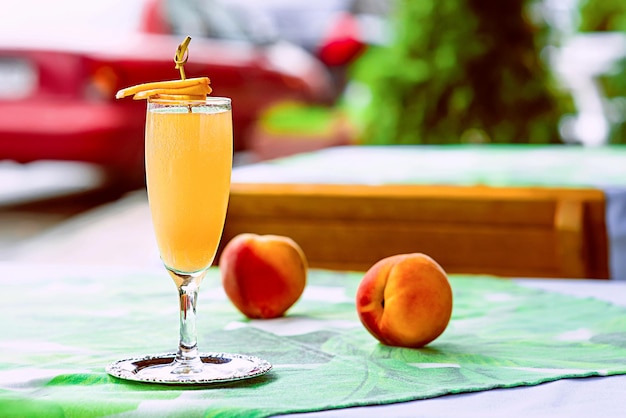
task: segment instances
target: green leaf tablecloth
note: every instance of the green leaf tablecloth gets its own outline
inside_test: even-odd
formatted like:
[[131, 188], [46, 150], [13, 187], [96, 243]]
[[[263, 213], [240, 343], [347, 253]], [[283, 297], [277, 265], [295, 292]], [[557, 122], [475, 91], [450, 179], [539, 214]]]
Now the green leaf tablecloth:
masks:
[[537, 384], [564, 378], [626, 374], [626, 309], [594, 299], [569, 296], [520, 286], [512, 280], [478, 276], [455, 276], [451, 278], [455, 299], [453, 318], [445, 334], [424, 349], [393, 348], [379, 344], [359, 323], [353, 298], [362, 274], [311, 270], [305, 293], [284, 319], [247, 321], [227, 300], [221, 288], [218, 270], [212, 270], [203, 284], [198, 304], [200, 350], [238, 352], [260, 356], [275, 365], [270, 373], [255, 380], [193, 390], [121, 381], [108, 376], [103, 369], [108, 363], [129, 356], [172, 351], [177, 344], [178, 320], [176, 289], [166, 274], [160, 271], [124, 271], [113, 268], [86, 269], [0, 264], [2, 321], [0, 327], [0, 417], [166, 416], [261, 417], [292, 412], [314, 411], [360, 405], [374, 405], [429, 398], [442, 395]]

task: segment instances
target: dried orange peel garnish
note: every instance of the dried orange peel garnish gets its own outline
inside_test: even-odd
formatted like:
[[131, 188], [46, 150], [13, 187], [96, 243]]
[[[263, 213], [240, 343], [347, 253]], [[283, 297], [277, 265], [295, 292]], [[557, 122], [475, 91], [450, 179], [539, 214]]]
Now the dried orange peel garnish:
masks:
[[145, 99], [155, 96], [165, 95], [206, 96], [212, 92], [210, 85], [210, 81], [208, 77], [200, 77], [181, 80], [176, 80], [144, 83], [126, 88], [118, 91], [116, 95], [117, 99], [133, 95], [134, 100]]
[[209, 77], [185, 78], [184, 65], [187, 61], [187, 47], [191, 39], [189, 36], [178, 47], [174, 61], [176, 64], [175, 68], [180, 70], [181, 79], [177, 80], [150, 82], [140, 84], [119, 90], [115, 97], [118, 99], [130, 96], [135, 100], [147, 99], [152, 97], [170, 99], [203, 99], [212, 92]]

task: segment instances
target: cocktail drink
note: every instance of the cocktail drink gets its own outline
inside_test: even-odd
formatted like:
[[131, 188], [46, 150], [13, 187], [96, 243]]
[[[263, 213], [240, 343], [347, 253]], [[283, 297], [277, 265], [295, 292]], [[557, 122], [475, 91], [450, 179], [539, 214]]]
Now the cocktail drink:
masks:
[[182, 272], [187, 275], [203, 271], [212, 263], [221, 237], [228, 201], [233, 150], [230, 99], [210, 98], [205, 101], [181, 103], [169, 100], [149, 99], [146, 126], [146, 172], [148, 195], [155, 234], [162, 259], [167, 269], [173, 272]]
[[129, 95], [147, 99], [145, 139], [145, 155], [148, 198], [156, 238], [162, 261], [178, 290], [180, 311], [180, 338], [177, 352], [126, 359], [108, 365], [107, 372], [116, 377], [130, 380], [171, 384], [204, 384], [237, 380], [261, 375], [272, 368], [269, 363], [254, 356], [224, 353], [199, 353], [197, 346], [196, 317], [196, 302], [200, 285], [215, 257], [223, 230], [228, 202], [233, 152], [233, 133], [230, 98], [206, 97], [211, 91], [207, 77], [196, 79], [150, 83], [118, 91], [118, 97]]

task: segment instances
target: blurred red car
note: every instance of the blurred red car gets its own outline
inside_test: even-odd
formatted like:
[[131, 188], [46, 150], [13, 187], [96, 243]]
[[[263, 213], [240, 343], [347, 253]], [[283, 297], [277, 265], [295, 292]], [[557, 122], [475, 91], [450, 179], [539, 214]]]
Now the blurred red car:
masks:
[[261, 111], [275, 101], [292, 100], [317, 104], [331, 102], [334, 94], [328, 72], [320, 62], [300, 47], [274, 38], [253, 36], [245, 31], [245, 22], [224, 4], [216, 0], [116, 0], [98, 1], [64, 0], [52, 2], [45, 0], [21, 0], [13, 3], [9, 15], [0, 16], [0, 158], [24, 162], [39, 160], [73, 160], [98, 164], [120, 180], [137, 182], [143, 180], [143, 132], [146, 103], [129, 99], [115, 101], [114, 94], [118, 89], [144, 82], [179, 78], [173, 62], [175, 49], [187, 34], [192, 37], [188, 62], [185, 67], [187, 77], [210, 76], [214, 95], [232, 97], [236, 151], [246, 150], [246, 135]]

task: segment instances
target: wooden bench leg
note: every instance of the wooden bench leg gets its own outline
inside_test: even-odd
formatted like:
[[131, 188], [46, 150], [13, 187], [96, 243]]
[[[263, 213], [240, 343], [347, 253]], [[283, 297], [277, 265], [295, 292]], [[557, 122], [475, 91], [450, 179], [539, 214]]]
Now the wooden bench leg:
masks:
[[576, 200], [562, 200], [557, 203], [555, 214], [556, 247], [557, 255], [561, 270], [560, 274], [562, 277], [579, 278], [585, 278], [588, 273], [587, 259], [585, 251], [584, 216], [584, 202]]

